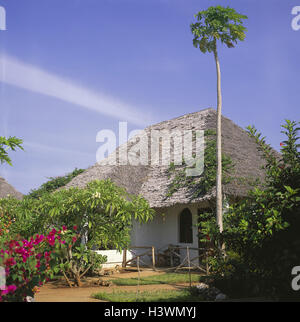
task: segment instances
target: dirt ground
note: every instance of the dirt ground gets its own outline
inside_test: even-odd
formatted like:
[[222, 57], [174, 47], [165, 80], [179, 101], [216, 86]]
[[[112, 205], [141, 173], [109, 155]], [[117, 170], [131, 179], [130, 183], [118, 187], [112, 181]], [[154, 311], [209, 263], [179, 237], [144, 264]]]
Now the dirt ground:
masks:
[[[75, 287], [71, 288], [67, 286], [63, 283], [53, 282], [49, 282], [41, 288], [39, 293], [36, 294], [35, 299], [36, 302], [100, 302], [102, 301], [92, 298], [92, 294], [103, 292], [112, 292], [117, 290], [128, 291], [136, 291], [138, 286], [119, 286], [115, 285], [109, 286], [104, 286], [82, 287], [81, 288]], [[159, 290], [163, 289], [168, 290], [174, 290], [188, 286], [183, 282], [182, 284], [171, 285], [167, 284], [149, 285], [139, 285], [139, 291], [152, 290]], [[100, 278], [104, 280], [118, 278], [134, 278], [138, 277], [138, 272], [132, 271], [114, 274]], [[163, 271], [157, 272], [150, 270], [140, 271], [140, 277], [163, 274]]]

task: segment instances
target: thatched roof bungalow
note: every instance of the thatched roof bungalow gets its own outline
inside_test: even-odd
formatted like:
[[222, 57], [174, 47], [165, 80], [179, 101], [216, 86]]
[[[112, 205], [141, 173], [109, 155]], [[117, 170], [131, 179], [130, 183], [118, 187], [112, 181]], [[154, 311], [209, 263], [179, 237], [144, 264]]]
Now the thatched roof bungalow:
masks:
[[[106, 164], [111, 156], [89, 168], [83, 173], [74, 178], [66, 187], [83, 187], [92, 180], [109, 178], [118, 185], [124, 187], [129, 193], [142, 195], [159, 214], [163, 213], [164, 217], [159, 215], [150, 223], [146, 225], [135, 224], [132, 235], [132, 244], [138, 246], [153, 246], [160, 248], [170, 244], [198, 247], [197, 228], [196, 228], [198, 213], [208, 207], [209, 203], [214, 197], [214, 191], [193, 199], [186, 188], [179, 189], [172, 196], [167, 197], [169, 185], [172, 179], [168, 173], [169, 165], [164, 163], [159, 151], [151, 150], [150, 146], [151, 140], [149, 140], [149, 152], [158, 153], [161, 163], [156, 166], [150, 163], [141, 165], [112, 165]], [[261, 168], [263, 161], [255, 143], [244, 130], [223, 115], [222, 120], [222, 136], [223, 152], [231, 157], [235, 165], [233, 176], [237, 178], [261, 178], [265, 175]], [[216, 129], [216, 111], [210, 108], [201, 111], [185, 115], [147, 127], [144, 132], [150, 137], [151, 131], [156, 130], [178, 131], [183, 132], [189, 130], [199, 130]], [[245, 196], [250, 187], [247, 183], [235, 180], [224, 187], [224, 194], [230, 199]], [[129, 153], [139, 153], [134, 147], [141, 138], [133, 137], [125, 148]], [[116, 150], [117, 161], [119, 161], [120, 152], [124, 145]], [[171, 154], [176, 152], [176, 147], [171, 145]]]

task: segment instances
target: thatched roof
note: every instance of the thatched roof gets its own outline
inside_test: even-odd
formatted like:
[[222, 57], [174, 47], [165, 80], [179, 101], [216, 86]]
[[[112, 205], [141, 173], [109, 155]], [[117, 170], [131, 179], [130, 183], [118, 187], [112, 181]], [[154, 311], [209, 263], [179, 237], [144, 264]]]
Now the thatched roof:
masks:
[[22, 199], [23, 197], [22, 193], [19, 192], [4, 179], [5, 178], [0, 177], [0, 198], [5, 198], [9, 196], [14, 197], [17, 199]]
[[[162, 208], [177, 204], [186, 204], [212, 198], [214, 192], [197, 199], [191, 200], [190, 195], [185, 188], [177, 191], [170, 197], [166, 198], [168, 191], [168, 186], [171, 180], [168, 175], [168, 165], [160, 165], [156, 166], [150, 165], [137, 166], [129, 165], [104, 165], [107, 159], [89, 168], [83, 173], [74, 178], [66, 187], [83, 187], [89, 182], [95, 180], [107, 179], [109, 178], [118, 185], [124, 187], [130, 193], [139, 194], [149, 201], [152, 208]], [[222, 136], [223, 152], [231, 157], [235, 165], [235, 171], [234, 176], [238, 178], [261, 178], [265, 175], [261, 168], [263, 161], [257, 149], [256, 143], [248, 135], [243, 129], [226, 117], [222, 117]], [[189, 114], [150, 126], [145, 129], [146, 133], [149, 134], [151, 130], [167, 130], [171, 131], [178, 130], [182, 131], [187, 130], [203, 130], [216, 128], [216, 110], [210, 108], [201, 111]], [[250, 188], [248, 184], [235, 181], [224, 187], [224, 191], [227, 195], [234, 196], [244, 196]], [[128, 141], [128, 150], [138, 141], [134, 138]], [[116, 150], [117, 156], [122, 146]]]

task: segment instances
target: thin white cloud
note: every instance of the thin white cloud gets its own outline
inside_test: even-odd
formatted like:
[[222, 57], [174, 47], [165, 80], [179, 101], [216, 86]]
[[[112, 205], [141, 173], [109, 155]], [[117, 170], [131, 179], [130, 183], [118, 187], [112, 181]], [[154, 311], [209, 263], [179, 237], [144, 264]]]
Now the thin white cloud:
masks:
[[7, 84], [11, 85], [37, 93], [49, 96], [73, 104], [77, 105], [82, 107], [114, 118], [118, 120], [125, 120], [139, 126], [145, 126], [150, 124], [151, 122], [150, 118], [147, 119], [147, 113], [144, 111], [138, 111], [138, 109], [127, 104], [113, 97], [97, 92], [76, 84], [69, 80], [52, 74], [35, 66], [29, 65], [7, 55], [0, 55], [0, 65], [1, 69], [0, 76], [0, 81]]
[[33, 149], [39, 151], [43, 151], [47, 153], [57, 153], [61, 154], [64, 153], [72, 155], [81, 155], [83, 156], [90, 157], [94, 154], [77, 150], [67, 149], [59, 147], [55, 147], [47, 145], [34, 142], [27, 141], [25, 142], [24, 143], [24, 148], [27, 149]]

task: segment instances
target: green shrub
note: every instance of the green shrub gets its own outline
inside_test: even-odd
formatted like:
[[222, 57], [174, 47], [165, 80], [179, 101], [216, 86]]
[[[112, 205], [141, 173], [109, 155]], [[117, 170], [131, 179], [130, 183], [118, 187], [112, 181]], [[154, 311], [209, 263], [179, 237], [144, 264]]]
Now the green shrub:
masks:
[[225, 283], [228, 278], [228, 288], [234, 288], [235, 283], [242, 294], [247, 293], [257, 297], [263, 295], [279, 297], [295, 296], [295, 292], [291, 288], [291, 269], [300, 264], [300, 236], [299, 232], [300, 222], [300, 154], [297, 134], [299, 130], [296, 122], [287, 121], [283, 126], [282, 133], [286, 135], [287, 139], [281, 143], [281, 156], [277, 156], [253, 126], [248, 128], [249, 134], [257, 143], [258, 147], [266, 162], [265, 166], [266, 178], [263, 186], [254, 188], [244, 200], [230, 206], [229, 210], [224, 215], [224, 230], [222, 234], [218, 233], [213, 217], [204, 224], [205, 229], [204, 233], [210, 235], [216, 246], [225, 243], [227, 255], [232, 251], [237, 255], [234, 262], [231, 256], [226, 257], [219, 255], [216, 249], [211, 259], [213, 272], [218, 276], [217, 281]]

